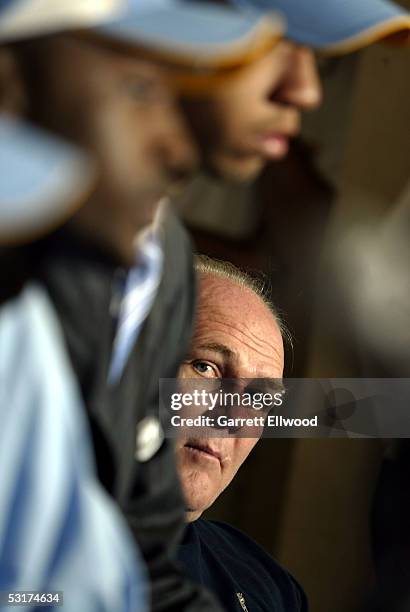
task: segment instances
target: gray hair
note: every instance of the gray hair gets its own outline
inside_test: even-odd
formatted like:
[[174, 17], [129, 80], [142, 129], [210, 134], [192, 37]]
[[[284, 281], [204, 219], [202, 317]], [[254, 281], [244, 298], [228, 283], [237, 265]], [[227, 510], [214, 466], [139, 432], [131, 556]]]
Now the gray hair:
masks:
[[293, 352], [293, 342], [292, 335], [287, 326], [280, 313], [273, 304], [271, 296], [272, 289], [271, 284], [267, 276], [260, 272], [256, 274], [252, 274], [243, 270], [229, 262], [210, 257], [202, 254], [195, 254], [194, 261], [194, 267], [197, 273], [215, 275], [230, 280], [243, 287], [251, 290], [260, 298], [272, 313], [279, 327], [284, 342], [288, 344]]

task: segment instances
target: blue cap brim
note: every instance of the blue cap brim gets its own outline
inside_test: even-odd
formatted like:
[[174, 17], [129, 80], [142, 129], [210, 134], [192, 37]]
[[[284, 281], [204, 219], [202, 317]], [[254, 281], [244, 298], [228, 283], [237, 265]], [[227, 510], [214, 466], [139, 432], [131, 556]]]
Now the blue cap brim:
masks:
[[114, 22], [94, 29], [94, 31], [124, 44], [142, 47], [168, 57], [170, 61], [185, 62], [195, 66], [199, 65], [212, 66], [224, 65], [238, 61], [256, 46], [260, 46], [263, 38], [277, 39], [284, 34], [285, 24], [281, 17], [273, 13], [267, 14], [255, 9], [239, 10], [206, 2], [180, 2], [171, 0], [157, 7], [153, 1], [152, 7], [127, 12], [127, 16]]
[[298, 43], [334, 53], [345, 53], [356, 50], [379, 40], [387, 38], [395, 34], [403, 33], [403, 42], [408, 42], [410, 38], [410, 14], [401, 7], [387, 0], [233, 0], [234, 4], [240, 7], [251, 7], [267, 11], [276, 10], [282, 12], [286, 19], [287, 25], [286, 37]]
[[17, 121], [5, 115], [0, 115], [0, 244], [19, 243], [39, 236], [57, 226], [70, 216], [80, 204], [93, 185], [95, 178], [95, 167], [89, 158], [79, 150], [42, 131]]
[[238, 57], [259, 44], [266, 36], [279, 37], [284, 31], [284, 24], [280, 16], [268, 15], [252, 8], [243, 11], [209, 2], [170, 0], [106, 0], [100, 3], [87, 0], [50, 0], [42, 2], [31, 0], [0, 0], [0, 41], [5, 42], [39, 36], [49, 33], [80, 29], [109, 37], [118, 43], [147, 48], [171, 56], [175, 60], [208, 65], [236, 61]]
[[[26, 39], [38, 36], [86, 27], [90, 28], [114, 19], [121, 15], [129, 3], [124, 0], [0, 0], [0, 42], [9, 42]], [[137, 0], [141, 2], [145, 0]]]

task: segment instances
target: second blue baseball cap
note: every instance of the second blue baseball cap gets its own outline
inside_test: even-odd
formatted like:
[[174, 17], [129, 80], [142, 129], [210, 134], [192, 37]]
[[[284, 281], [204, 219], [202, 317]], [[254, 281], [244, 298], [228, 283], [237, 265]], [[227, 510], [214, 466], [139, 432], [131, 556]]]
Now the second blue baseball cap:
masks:
[[254, 8], [267, 11], [280, 11], [285, 17], [287, 24], [286, 37], [298, 43], [331, 53], [338, 54], [345, 53], [356, 50], [377, 41], [385, 39], [398, 44], [408, 44], [410, 40], [410, 14], [402, 7], [388, 0], [230, 0], [234, 5], [243, 8]]

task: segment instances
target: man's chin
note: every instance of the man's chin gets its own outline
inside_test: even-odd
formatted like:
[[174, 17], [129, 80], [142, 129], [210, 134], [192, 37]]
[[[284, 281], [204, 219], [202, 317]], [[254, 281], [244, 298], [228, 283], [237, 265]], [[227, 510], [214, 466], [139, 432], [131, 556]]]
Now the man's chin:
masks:
[[194, 478], [182, 478], [181, 481], [183, 493], [185, 501], [186, 513], [192, 517], [187, 520], [194, 520], [200, 516], [213, 502], [216, 497], [216, 494], [213, 489], [212, 484], [206, 476], [197, 474]]
[[268, 162], [269, 161], [261, 157], [249, 159], [217, 158], [208, 161], [206, 167], [209, 173], [222, 179], [230, 182], [243, 184], [250, 183], [257, 179]]
[[199, 497], [199, 498], [194, 497], [191, 499], [186, 499], [185, 504], [185, 510], [186, 522], [192, 522], [198, 519], [212, 504], [213, 500], [210, 500]]

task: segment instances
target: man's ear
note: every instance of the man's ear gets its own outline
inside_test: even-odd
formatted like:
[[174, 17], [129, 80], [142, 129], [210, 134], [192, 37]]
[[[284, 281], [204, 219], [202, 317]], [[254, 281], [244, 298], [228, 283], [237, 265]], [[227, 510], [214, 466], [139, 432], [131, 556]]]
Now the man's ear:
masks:
[[0, 47], [0, 112], [6, 112], [17, 115], [24, 115], [27, 104], [27, 98], [24, 85], [15, 55], [11, 48], [6, 46]]

